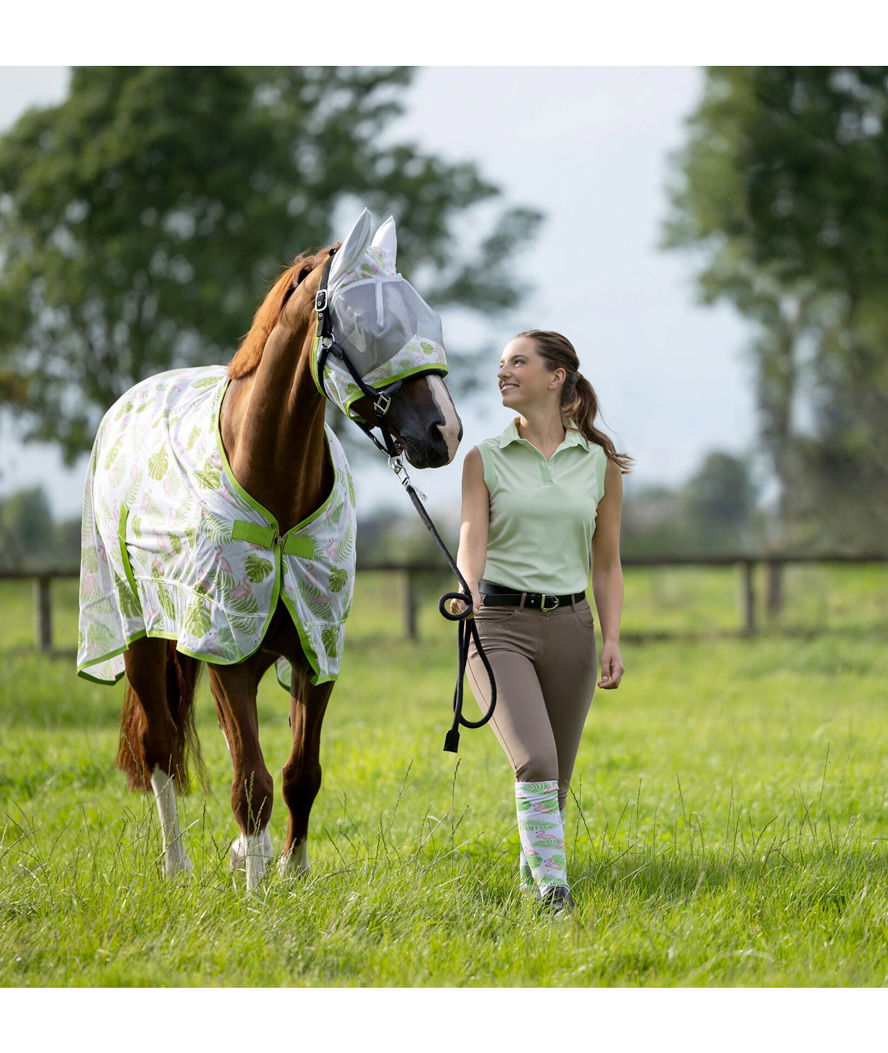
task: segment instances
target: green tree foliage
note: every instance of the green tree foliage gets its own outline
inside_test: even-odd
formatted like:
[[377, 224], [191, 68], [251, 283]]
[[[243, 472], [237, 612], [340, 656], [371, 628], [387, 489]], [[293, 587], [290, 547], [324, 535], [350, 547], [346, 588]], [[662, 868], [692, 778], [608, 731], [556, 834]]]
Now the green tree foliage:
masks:
[[675, 159], [671, 214], [665, 229], [665, 246], [694, 250], [701, 261], [699, 288], [703, 302], [729, 301], [755, 325], [753, 348], [762, 443], [781, 488], [780, 516], [784, 544], [872, 545], [885, 538], [888, 516], [888, 317], [884, 294], [888, 275], [888, 67], [753, 67], [708, 69], [703, 99], [688, 123], [688, 142]]
[[717, 451], [706, 456], [686, 486], [685, 501], [690, 531], [695, 538], [697, 551], [745, 552], [752, 549], [752, 525], [754, 520], [756, 495], [748, 463], [745, 459]]
[[16, 569], [32, 566], [76, 567], [79, 561], [80, 539], [80, 520], [54, 521], [45, 490], [39, 486], [18, 490], [0, 501], [0, 567]]
[[623, 550], [627, 556], [737, 555], [757, 551], [760, 529], [756, 489], [748, 458], [713, 450], [705, 456], [700, 466], [684, 486], [674, 490], [664, 487], [648, 488], [636, 494], [629, 490], [625, 503], [623, 522]]
[[298, 251], [322, 247], [344, 233], [333, 226], [337, 208], [351, 220], [350, 206], [365, 203], [379, 215], [394, 214], [399, 223], [399, 261], [440, 309], [452, 305], [493, 314], [514, 304], [522, 291], [513, 277], [510, 258], [532, 235], [541, 217], [530, 209], [497, 206], [477, 216], [478, 241], [460, 253], [454, 247], [454, 225], [468, 211], [494, 202], [500, 192], [470, 164], [448, 163], [407, 143], [383, 146], [383, 134], [397, 114], [413, 71], [409, 68], [305, 67], [287, 68], [91, 67], [74, 70], [68, 99], [58, 106], [28, 111], [0, 141], [0, 403], [18, 412], [27, 425], [26, 437], [56, 442], [69, 462], [89, 447], [100, 415], [131, 383], [165, 368], [227, 361], [269, 283]]

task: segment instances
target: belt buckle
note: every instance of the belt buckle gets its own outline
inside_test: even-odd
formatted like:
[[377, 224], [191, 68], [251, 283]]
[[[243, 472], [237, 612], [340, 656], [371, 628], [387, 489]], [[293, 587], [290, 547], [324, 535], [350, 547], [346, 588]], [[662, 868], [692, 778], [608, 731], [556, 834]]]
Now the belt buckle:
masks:
[[[560, 598], [554, 595], [548, 596], [544, 593], [541, 598], [541, 611], [548, 612], [554, 610], [560, 605]], [[554, 601], [551, 607], [545, 605], [547, 600], [551, 600]]]

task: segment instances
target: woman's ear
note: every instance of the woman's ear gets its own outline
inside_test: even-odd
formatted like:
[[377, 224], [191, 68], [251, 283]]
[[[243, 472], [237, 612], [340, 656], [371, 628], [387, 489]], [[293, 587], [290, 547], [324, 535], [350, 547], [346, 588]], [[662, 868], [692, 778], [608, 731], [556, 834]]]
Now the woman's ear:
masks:
[[551, 388], [559, 387], [563, 386], [567, 376], [566, 369], [559, 367], [552, 372], [552, 379], [549, 386]]

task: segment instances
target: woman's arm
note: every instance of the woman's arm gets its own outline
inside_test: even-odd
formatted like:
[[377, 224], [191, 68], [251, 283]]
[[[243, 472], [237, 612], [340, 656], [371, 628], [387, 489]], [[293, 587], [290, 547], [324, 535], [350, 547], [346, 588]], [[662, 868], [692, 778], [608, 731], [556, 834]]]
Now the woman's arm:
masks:
[[461, 521], [460, 536], [456, 562], [470, 589], [475, 610], [480, 606], [480, 595], [478, 591], [478, 584], [483, 574], [486, 558], [489, 522], [489, 493], [483, 479], [483, 466], [478, 448], [472, 448], [466, 456], [463, 469]]
[[601, 657], [601, 679], [598, 686], [607, 689], [618, 687], [624, 671], [620, 650], [620, 625], [624, 590], [620, 551], [620, 540], [622, 497], [622, 479], [619, 467], [608, 459], [605, 477], [605, 493], [598, 505], [595, 531], [592, 542], [592, 585], [603, 641]]

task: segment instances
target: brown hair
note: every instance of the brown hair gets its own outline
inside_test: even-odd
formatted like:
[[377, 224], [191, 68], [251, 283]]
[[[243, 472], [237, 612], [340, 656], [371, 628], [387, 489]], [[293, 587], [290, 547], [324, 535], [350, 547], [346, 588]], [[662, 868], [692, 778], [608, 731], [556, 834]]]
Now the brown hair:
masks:
[[577, 428], [586, 439], [601, 446], [609, 459], [617, 465], [622, 473], [627, 473], [634, 462], [628, 454], [618, 453], [612, 439], [596, 427], [594, 422], [599, 410], [597, 397], [590, 383], [579, 371], [579, 358], [571, 342], [562, 334], [551, 331], [529, 330], [517, 334], [515, 338], [525, 337], [533, 340], [537, 351], [552, 371], [562, 367], [567, 375], [562, 389], [561, 407], [564, 417]]
[[295, 286], [299, 285], [332, 251], [327, 249], [318, 253], [304, 252], [295, 258], [289, 266], [285, 267], [256, 311], [250, 329], [242, 339], [237, 351], [228, 366], [228, 376], [232, 379], [243, 378], [257, 368], [269, 336], [276, 325], [286, 303]]

